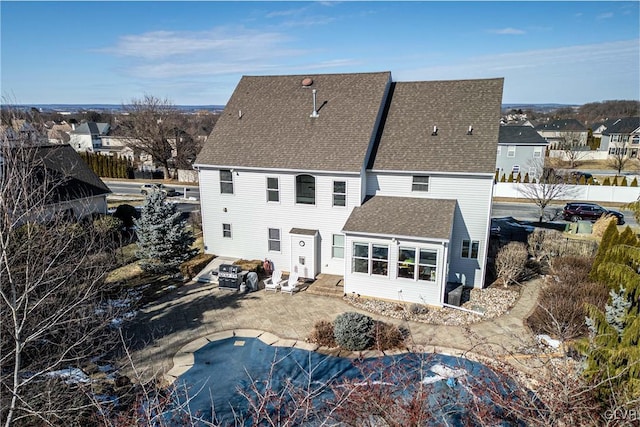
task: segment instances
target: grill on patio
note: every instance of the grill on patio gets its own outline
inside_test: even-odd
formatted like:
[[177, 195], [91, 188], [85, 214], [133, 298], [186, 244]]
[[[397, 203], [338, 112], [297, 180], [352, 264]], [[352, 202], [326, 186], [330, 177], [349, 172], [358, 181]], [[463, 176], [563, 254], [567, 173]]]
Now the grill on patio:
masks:
[[247, 273], [246, 271], [241, 271], [239, 266], [230, 264], [222, 264], [219, 268], [218, 277], [219, 287], [237, 290], [240, 289], [240, 285], [243, 284]]

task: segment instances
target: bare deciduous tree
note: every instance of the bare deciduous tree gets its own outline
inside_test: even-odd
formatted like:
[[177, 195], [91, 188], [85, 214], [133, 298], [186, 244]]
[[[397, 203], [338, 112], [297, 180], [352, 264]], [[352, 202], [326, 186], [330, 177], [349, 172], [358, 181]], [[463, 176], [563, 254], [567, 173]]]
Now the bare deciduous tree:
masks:
[[587, 156], [589, 152], [589, 148], [582, 140], [582, 134], [578, 132], [566, 132], [559, 142], [558, 148], [563, 152], [564, 159], [569, 162], [569, 167], [572, 169], [579, 166], [579, 162]]
[[110, 241], [106, 230], [89, 221], [79, 222], [61, 208], [60, 194], [69, 193], [69, 178], [48, 168], [35, 147], [14, 142], [10, 145], [4, 141], [0, 145], [0, 342], [0, 395], [2, 399], [2, 417], [5, 425], [68, 425], [81, 423], [81, 417], [92, 404], [81, 391], [56, 377], [52, 372], [75, 366], [90, 357], [109, 350], [111, 333], [110, 321], [115, 313], [100, 305], [108, 293], [103, 280], [115, 259], [107, 249]]
[[519, 190], [522, 195], [537, 205], [539, 209], [539, 222], [543, 222], [545, 214], [545, 210], [549, 204], [555, 200], [567, 199], [573, 197], [575, 191], [573, 187], [565, 182], [564, 177], [557, 175], [553, 169], [545, 169], [542, 162], [536, 162], [532, 167], [536, 168], [539, 179], [534, 183], [527, 183], [519, 184]]
[[498, 251], [495, 262], [497, 276], [503, 280], [504, 286], [507, 286], [513, 283], [518, 283], [526, 269], [525, 267], [528, 257], [528, 252], [525, 244], [520, 242], [510, 242]]
[[172, 142], [178, 141], [185, 138], [183, 132], [183, 118], [179, 111], [169, 99], [161, 99], [151, 95], [146, 95], [140, 99], [133, 99], [129, 104], [122, 107], [128, 115], [120, 126], [120, 132], [128, 137], [127, 142], [129, 147], [153, 157], [153, 161], [162, 167], [165, 178], [169, 178], [169, 162], [173, 155], [172, 151], [177, 147], [172, 147]]

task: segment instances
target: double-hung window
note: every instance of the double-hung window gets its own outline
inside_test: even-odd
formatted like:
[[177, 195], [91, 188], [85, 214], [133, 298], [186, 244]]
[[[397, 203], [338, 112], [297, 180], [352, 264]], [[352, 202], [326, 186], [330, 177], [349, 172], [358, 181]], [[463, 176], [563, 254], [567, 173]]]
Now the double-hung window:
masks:
[[279, 202], [279, 178], [275, 177], [267, 177], [267, 202]]
[[280, 252], [281, 248], [280, 229], [274, 228], [269, 228], [268, 231], [268, 250], [271, 251]]
[[388, 274], [389, 256], [389, 248], [387, 245], [383, 245], [363, 243], [358, 243], [354, 242], [353, 246], [352, 263], [352, 272], [363, 273], [373, 275], [380, 275], [387, 276]]
[[466, 258], [477, 259], [478, 257], [479, 245], [479, 241], [471, 240], [462, 240], [462, 248], [461, 257]]
[[333, 206], [346, 206], [346, 181], [333, 181]]
[[369, 274], [369, 243], [353, 243], [352, 266], [352, 271], [358, 273], [362, 273]]
[[340, 234], [333, 234], [332, 239], [332, 257], [334, 258], [338, 258], [343, 259], [344, 257], [344, 235]]
[[232, 237], [231, 230], [231, 224], [225, 223], [223, 223], [222, 226], [222, 230], [223, 238], [230, 238]]
[[420, 191], [425, 192], [429, 191], [429, 176], [413, 176], [412, 187], [412, 191]]
[[516, 146], [512, 145], [509, 145], [507, 148], [507, 157], [515, 157], [516, 151]]
[[233, 173], [229, 170], [219, 170], [220, 182], [220, 192], [224, 194], [233, 194], [234, 191], [233, 186]]

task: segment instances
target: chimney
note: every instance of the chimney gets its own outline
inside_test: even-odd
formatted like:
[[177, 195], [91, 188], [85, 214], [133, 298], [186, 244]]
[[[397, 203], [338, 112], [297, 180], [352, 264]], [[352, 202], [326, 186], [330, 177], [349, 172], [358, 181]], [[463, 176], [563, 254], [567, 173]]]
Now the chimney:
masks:
[[316, 100], [317, 90], [315, 89], [312, 90], [313, 104], [313, 111], [310, 117], [313, 118], [319, 117], [319, 115], [317, 111]]

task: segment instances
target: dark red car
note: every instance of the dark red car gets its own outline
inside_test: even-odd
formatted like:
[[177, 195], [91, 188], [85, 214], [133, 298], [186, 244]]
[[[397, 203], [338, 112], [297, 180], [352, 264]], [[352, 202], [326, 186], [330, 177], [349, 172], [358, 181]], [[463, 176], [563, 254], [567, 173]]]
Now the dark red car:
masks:
[[581, 220], [595, 221], [604, 215], [612, 215], [616, 217], [618, 225], [621, 225], [625, 223], [623, 214], [617, 211], [606, 209], [599, 205], [594, 203], [578, 202], [573, 203], [567, 203], [563, 210], [563, 217], [565, 220], [575, 222]]

